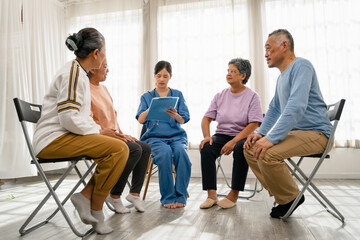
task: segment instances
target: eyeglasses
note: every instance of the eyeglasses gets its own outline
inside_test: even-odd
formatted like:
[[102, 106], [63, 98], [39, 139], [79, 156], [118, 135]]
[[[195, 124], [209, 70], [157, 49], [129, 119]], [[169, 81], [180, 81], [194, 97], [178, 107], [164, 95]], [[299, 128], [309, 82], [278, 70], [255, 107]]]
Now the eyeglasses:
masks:
[[237, 73], [237, 71], [232, 69], [228, 69], [227, 72], [229, 74]]

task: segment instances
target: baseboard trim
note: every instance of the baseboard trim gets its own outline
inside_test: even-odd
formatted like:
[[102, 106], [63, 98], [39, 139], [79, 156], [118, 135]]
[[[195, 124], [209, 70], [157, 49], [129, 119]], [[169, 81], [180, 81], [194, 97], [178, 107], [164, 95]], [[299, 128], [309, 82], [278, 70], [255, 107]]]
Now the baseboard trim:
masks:
[[[345, 173], [327, 174], [323, 174], [319, 173], [313, 178], [318, 179], [347, 179], [351, 180], [355, 179], [356, 180], [360, 180], [360, 174], [356, 173]], [[201, 173], [192, 173], [191, 177], [201, 177]], [[253, 173], [249, 173], [248, 176], [248, 178], [255, 178], [255, 176]], [[231, 177], [231, 173], [226, 173], [225, 172], [226, 176]], [[221, 178], [219, 174], [218, 178]]]

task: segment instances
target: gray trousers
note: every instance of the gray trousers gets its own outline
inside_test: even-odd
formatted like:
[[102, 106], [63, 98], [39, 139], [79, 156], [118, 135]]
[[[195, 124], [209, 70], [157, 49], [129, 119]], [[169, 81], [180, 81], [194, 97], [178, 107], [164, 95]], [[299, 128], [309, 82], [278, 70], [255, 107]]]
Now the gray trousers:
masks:
[[121, 195], [125, 187], [128, 177], [132, 171], [132, 176], [130, 193], [140, 193], [143, 183], [151, 151], [150, 145], [144, 142], [138, 141], [136, 142], [125, 142], [129, 148], [129, 157], [125, 166], [125, 168], [122, 174], [112, 189], [111, 192], [112, 195]]

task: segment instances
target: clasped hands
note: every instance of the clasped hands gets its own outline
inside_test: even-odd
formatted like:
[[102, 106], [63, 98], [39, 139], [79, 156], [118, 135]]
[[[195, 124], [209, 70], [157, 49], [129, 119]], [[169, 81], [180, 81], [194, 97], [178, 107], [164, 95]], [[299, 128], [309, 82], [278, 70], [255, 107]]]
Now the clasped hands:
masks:
[[249, 135], [245, 143], [244, 144], [244, 149], [248, 149], [252, 147], [253, 145], [253, 149], [254, 157], [256, 160], [263, 160], [264, 157], [267, 150], [273, 146], [274, 144], [270, 142], [267, 138], [262, 135], [258, 133], [254, 134]]
[[100, 134], [119, 139], [125, 142], [136, 142], [137, 140], [136, 138], [129, 135], [126, 135], [118, 132], [116, 129], [112, 128], [105, 128], [100, 130]]

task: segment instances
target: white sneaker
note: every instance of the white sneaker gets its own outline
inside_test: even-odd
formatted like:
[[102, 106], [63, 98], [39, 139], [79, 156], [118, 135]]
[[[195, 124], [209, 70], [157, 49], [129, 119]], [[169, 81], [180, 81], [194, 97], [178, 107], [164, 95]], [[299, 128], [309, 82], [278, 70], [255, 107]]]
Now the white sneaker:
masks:
[[123, 204], [121, 200], [121, 198], [117, 199], [112, 198], [110, 195], [106, 198], [106, 199], [111, 206], [115, 208], [116, 213], [125, 214], [125, 213], [129, 213], [131, 212], [130, 209], [126, 208]]
[[126, 197], [126, 201], [127, 200], [133, 204], [137, 211], [142, 212], [144, 212], [143, 201], [139, 198], [141, 197], [134, 196], [130, 194], [129, 193]]

